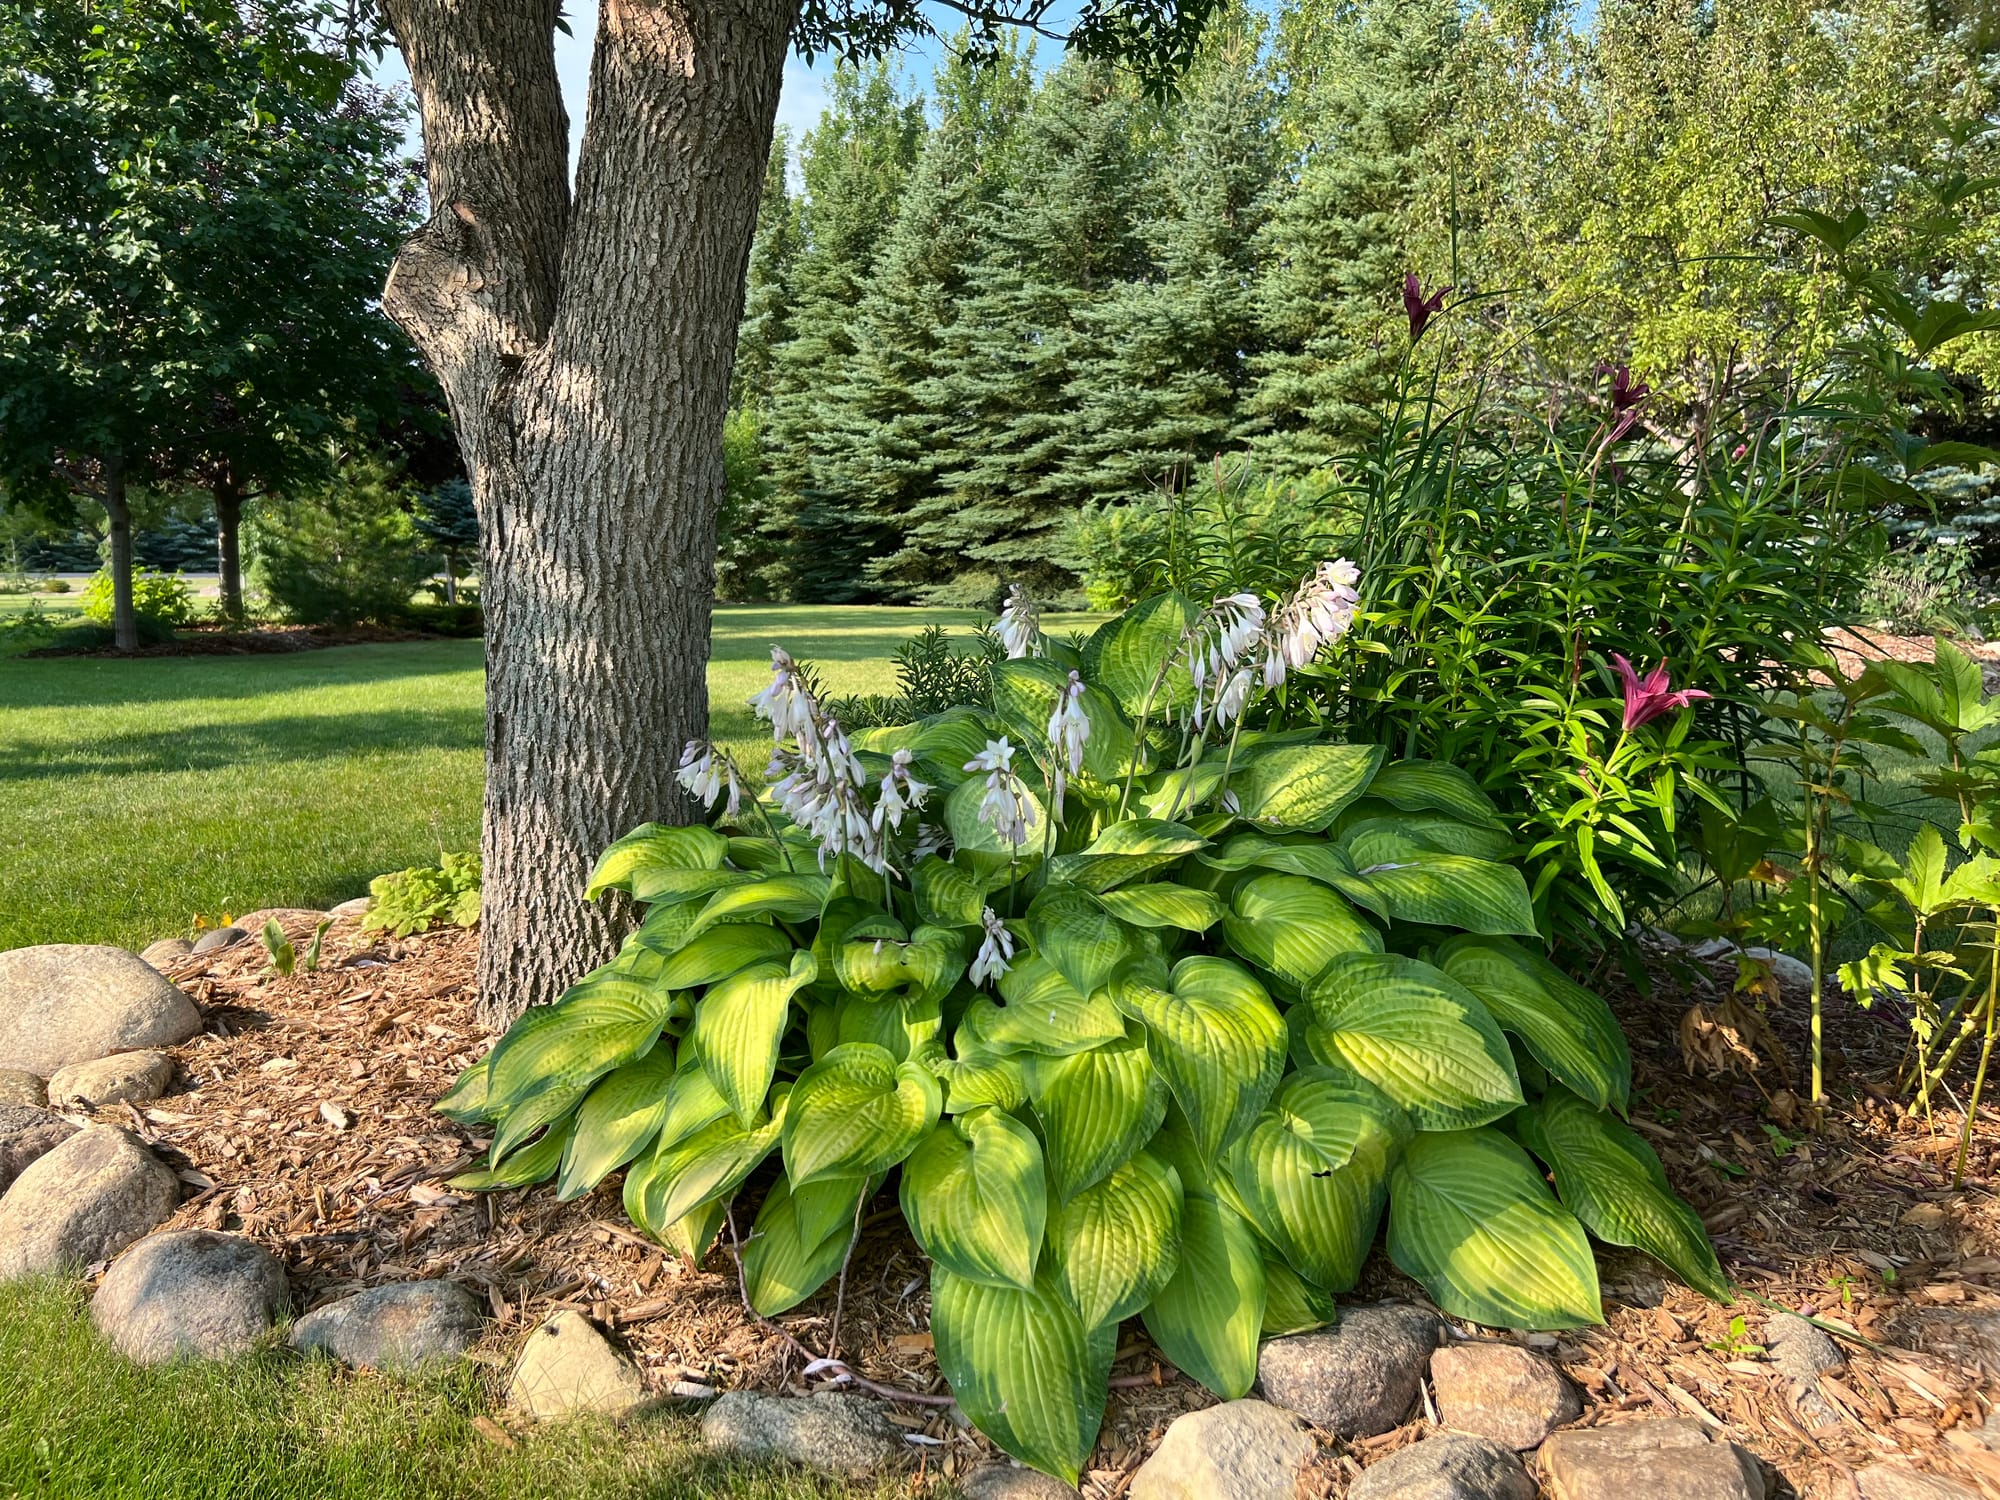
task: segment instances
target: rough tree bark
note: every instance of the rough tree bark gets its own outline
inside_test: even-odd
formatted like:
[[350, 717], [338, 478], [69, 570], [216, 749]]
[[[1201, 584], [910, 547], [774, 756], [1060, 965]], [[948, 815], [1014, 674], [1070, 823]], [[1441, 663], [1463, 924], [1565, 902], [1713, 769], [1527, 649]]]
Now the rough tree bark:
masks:
[[483, 1020], [496, 1025], [557, 994], [611, 951], [622, 916], [582, 903], [587, 871], [604, 844], [638, 823], [689, 812], [671, 775], [683, 741], [704, 733], [715, 514], [723, 492], [721, 439], [744, 278], [796, 0], [602, 0], [574, 204], [567, 193], [567, 125], [552, 59], [556, 0], [385, 0], [422, 109], [433, 216], [397, 258], [383, 300], [440, 376], [470, 474], [482, 524], [482, 584], [487, 636], [487, 767], [480, 988]]
[[237, 621], [242, 619], [244, 612], [240, 552], [240, 532], [243, 496], [233, 477], [225, 471], [211, 486], [217, 521], [219, 612], [225, 620]]

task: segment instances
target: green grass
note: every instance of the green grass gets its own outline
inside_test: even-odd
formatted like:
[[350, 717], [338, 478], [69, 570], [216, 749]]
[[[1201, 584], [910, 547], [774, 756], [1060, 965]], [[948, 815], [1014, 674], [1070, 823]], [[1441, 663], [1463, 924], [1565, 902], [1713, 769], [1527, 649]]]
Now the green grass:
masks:
[[934, 1493], [900, 1484], [862, 1487], [821, 1480], [789, 1467], [751, 1467], [714, 1461], [700, 1450], [696, 1418], [683, 1414], [646, 1415], [617, 1430], [593, 1421], [525, 1433], [513, 1449], [502, 1449], [474, 1430], [473, 1419], [496, 1408], [492, 1368], [468, 1362], [444, 1374], [406, 1382], [352, 1373], [275, 1348], [239, 1361], [144, 1369], [126, 1362], [95, 1334], [79, 1284], [42, 1280], [0, 1286], [0, 1498], [15, 1500], [517, 1500], [806, 1500]]

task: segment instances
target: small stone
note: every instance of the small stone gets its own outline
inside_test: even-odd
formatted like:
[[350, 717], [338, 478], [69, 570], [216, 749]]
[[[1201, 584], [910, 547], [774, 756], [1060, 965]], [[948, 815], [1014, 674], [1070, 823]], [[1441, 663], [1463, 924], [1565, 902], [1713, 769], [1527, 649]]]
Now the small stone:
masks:
[[358, 921], [366, 912], [370, 904], [370, 897], [363, 896], [344, 901], [328, 909], [327, 915], [338, 920], [351, 920]]
[[187, 996], [138, 956], [122, 948], [85, 945], [45, 945], [0, 952], [0, 1066], [48, 1077], [65, 1066], [121, 1051], [177, 1045], [201, 1030], [201, 1016]]
[[199, 935], [192, 945], [191, 952], [195, 955], [203, 955], [219, 951], [233, 946], [249, 937], [249, 931], [234, 925], [207, 930]]
[[1567, 1380], [1546, 1358], [1513, 1344], [1480, 1341], [1438, 1349], [1431, 1357], [1430, 1370], [1442, 1424], [1451, 1429], [1489, 1439], [1516, 1451], [1537, 1447], [1551, 1431], [1581, 1416], [1581, 1401]]
[[46, 1081], [38, 1075], [18, 1069], [0, 1068], [0, 1106], [24, 1106], [42, 1109], [49, 1102]]
[[958, 1485], [961, 1500], [1077, 1500], [1078, 1492], [1075, 1488], [1036, 1470], [1004, 1462], [985, 1464], [976, 1469]]
[[1175, 1418], [1155, 1453], [1138, 1469], [1128, 1492], [1129, 1500], [1293, 1500], [1300, 1473], [1316, 1451], [1313, 1441], [1290, 1413], [1264, 1401], [1244, 1398]]
[[808, 1398], [770, 1396], [746, 1391], [728, 1391], [703, 1414], [702, 1435], [705, 1446], [718, 1453], [747, 1458], [789, 1460], [829, 1474], [858, 1479], [872, 1476], [895, 1462], [904, 1448], [896, 1428], [886, 1420], [878, 1403], [845, 1393], [823, 1392]]
[[1923, 1473], [1897, 1461], [1868, 1466], [1856, 1472], [1856, 1477], [1863, 1500], [1978, 1500], [1977, 1492], [1968, 1486], [1940, 1476]]
[[107, 1126], [91, 1126], [72, 1134], [27, 1166], [0, 1201], [0, 1281], [83, 1266], [112, 1257], [171, 1216], [179, 1202], [179, 1184], [175, 1174], [128, 1132]]
[[314, 1309], [293, 1325], [291, 1344], [303, 1352], [321, 1352], [352, 1367], [388, 1370], [412, 1370], [432, 1361], [448, 1361], [462, 1356], [481, 1336], [485, 1321], [478, 1302], [462, 1287], [450, 1281], [434, 1280], [379, 1286]]
[[537, 1420], [582, 1413], [621, 1417], [643, 1404], [646, 1398], [641, 1374], [632, 1362], [616, 1351], [600, 1331], [577, 1311], [565, 1310], [536, 1329], [523, 1347], [510, 1379], [507, 1402], [516, 1411]]
[[151, 1235], [139, 1241], [113, 1264], [92, 1300], [92, 1320], [117, 1350], [137, 1363], [156, 1364], [185, 1358], [228, 1359], [250, 1352], [291, 1304], [284, 1265], [266, 1250], [243, 1237], [200, 1230], [178, 1230]]
[[45, 1109], [29, 1105], [0, 1103], [0, 1194], [4, 1194], [12, 1183], [28, 1165], [76, 1132], [76, 1126]]
[[1401, 1449], [1369, 1466], [1347, 1492], [1347, 1500], [1534, 1500], [1536, 1486], [1512, 1448], [1486, 1438], [1446, 1432]]
[[96, 1109], [120, 1102], [142, 1103], [159, 1098], [174, 1077], [174, 1062], [168, 1055], [155, 1051], [134, 1051], [74, 1064], [57, 1071], [48, 1083], [50, 1103], [61, 1109], [79, 1103]]
[[1793, 1402], [1810, 1427], [1815, 1427], [1837, 1422], [1840, 1415], [1818, 1386], [1819, 1374], [1838, 1369], [1845, 1363], [1838, 1347], [1827, 1333], [1797, 1313], [1782, 1312], [1771, 1315], [1765, 1323], [1765, 1341], [1769, 1359], [1786, 1378]]
[[1741, 951], [1740, 946], [1727, 938], [1714, 937], [1705, 940], [1688, 949], [1690, 956], [1698, 960], [1712, 960], [1733, 955]]
[[1551, 1434], [1537, 1456], [1549, 1500], [1633, 1500], [1634, 1496], [1679, 1500], [1763, 1500], [1767, 1490], [1757, 1460], [1746, 1451], [1725, 1441], [1712, 1441], [1700, 1422], [1691, 1418], [1651, 1420]]
[[159, 940], [147, 946], [140, 954], [141, 959], [151, 966], [162, 971], [191, 953], [193, 945], [185, 938], [174, 937]]
[[1377, 1435], [1401, 1424], [1414, 1401], [1443, 1324], [1435, 1314], [1413, 1305], [1391, 1305], [1345, 1309], [1338, 1326], [1267, 1341], [1259, 1352], [1259, 1378], [1266, 1399], [1343, 1438]]

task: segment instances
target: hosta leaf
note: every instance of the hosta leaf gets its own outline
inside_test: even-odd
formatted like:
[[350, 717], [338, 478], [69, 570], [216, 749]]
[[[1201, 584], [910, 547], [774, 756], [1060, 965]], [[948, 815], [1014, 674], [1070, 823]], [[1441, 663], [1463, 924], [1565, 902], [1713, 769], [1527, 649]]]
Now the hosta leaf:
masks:
[[721, 890], [750, 883], [758, 878], [755, 874], [731, 869], [648, 868], [635, 871], [629, 881], [633, 898], [658, 910], [684, 905], [698, 905], [701, 899]]
[[1375, 929], [1357, 916], [1343, 898], [1327, 887], [1299, 875], [1265, 874], [1252, 879], [1238, 889], [1223, 923], [1230, 950], [1266, 971], [1294, 992], [1303, 989], [1339, 954], [1380, 953], [1383, 941]]
[[778, 1143], [786, 1115], [789, 1089], [782, 1087], [773, 1094], [773, 1115], [749, 1130], [728, 1114], [675, 1143], [661, 1142], [652, 1153], [642, 1156], [627, 1172], [624, 1193], [628, 1218], [659, 1240], [671, 1226], [708, 1201], [727, 1199]]
[[834, 1004], [814, 1006], [808, 1024], [814, 1035], [814, 1055], [816, 1059], [835, 1046], [853, 1042], [869, 1042], [885, 1048], [898, 1063], [910, 1059], [914, 1050], [937, 1036], [942, 1026], [941, 1006], [936, 998], [900, 999], [866, 999], [847, 995]]
[[[993, 711], [1002, 720], [1016, 745], [1044, 747], [1048, 738], [1047, 728], [1059, 697], [1068, 685], [1069, 669], [1053, 661], [1035, 658], [1020, 658], [994, 663], [990, 669]], [[1079, 704], [1091, 727], [1084, 748], [1084, 773], [1101, 782], [1112, 782], [1123, 774], [1135, 748], [1133, 731], [1109, 695], [1087, 682]]]
[[1454, 1130], [1495, 1121], [1523, 1101], [1510, 1049], [1493, 1019], [1472, 993], [1434, 966], [1402, 956], [1356, 954], [1336, 958], [1308, 992], [1313, 1017], [1305, 1032], [1306, 1046], [1317, 1061], [1358, 1073], [1408, 1112], [1420, 1130]]
[[1098, 1182], [1048, 1211], [1046, 1263], [1066, 1297], [1088, 1327], [1115, 1325], [1147, 1305], [1173, 1275], [1179, 1261], [1183, 1189], [1178, 1173], [1162, 1159], [1142, 1149]]
[[481, 1122], [490, 1118], [488, 1111], [489, 1058], [483, 1057], [459, 1074], [451, 1087], [432, 1105], [436, 1111], [457, 1123], [469, 1125]]
[[744, 1281], [750, 1304], [760, 1314], [769, 1318], [790, 1309], [813, 1294], [839, 1271], [852, 1237], [852, 1217], [868, 1184], [866, 1179], [844, 1180], [835, 1184], [846, 1209], [831, 1226], [803, 1223], [798, 1204], [784, 1174], [780, 1174], [767, 1194], [742, 1255]]
[[1099, 1180], [1138, 1151], [1157, 1130], [1165, 1115], [1168, 1092], [1148, 1057], [1144, 1039], [1136, 1034], [1064, 1057], [1029, 1056], [1024, 1060], [1029, 1097], [1042, 1129], [1048, 1189], [1059, 1202]]
[[1028, 923], [1036, 953], [1051, 963], [1076, 990], [1085, 995], [1095, 992], [1133, 951], [1132, 940], [1123, 924], [1088, 893], [1078, 887], [1056, 884], [1046, 887], [1030, 907]]
[[1728, 1303], [1734, 1295], [1697, 1213], [1673, 1192], [1657, 1155], [1639, 1135], [1617, 1119], [1565, 1089], [1555, 1088], [1536, 1106], [1514, 1117], [1523, 1142], [1554, 1171], [1559, 1199], [1599, 1240], [1640, 1249], [1667, 1265], [1689, 1285], [1717, 1302]]
[[671, 1085], [677, 1070], [671, 1048], [659, 1044], [644, 1058], [613, 1070], [595, 1085], [578, 1110], [574, 1132], [564, 1156], [557, 1194], [560, 1200], [573, 1199], [591, 1190], [612, 1171], [630, 1161], [656, 1138], [667, 1113]]
[[936, 1124], [903, 1165], [901, 1202], [908, 1225], [933, 1262], [964, 1278], [983, 1283], [1032, 1289], [1042, 1246], [1048, 1203], [1040, 1143], [1028, 1128], [997, 1109], [982, 1108]]
[[1023, 861], [1040, 858], [1044, 847], [1047, 813], [1035, 783], [1040, 779], [1024, 755], [1018, 759], [1015, 769], [1021, 772], [1027, 809], [1027, 840], [1019, 846], [1000, 838], [992, 824], [981, 820], [979, 814], [985, 795], [984, 777], [976, 777], [957, 786], [944, 801], [943, 819], [958, 851], [992, 856], [1017, 857]]
[[[715, 1199], [699, 1205], [681, 1218], [666, 1226], [653, 1237], [683, 1259], [690, 1267], [698, 1266], [717, 1237], [725, 1221], [728, 1206], [721, 1200]], [[630, 1176], [628, 1172], [626, 1205], [627, 1215], [636, 1224], [640, 1222], [632, 1210]]]
[[893, 935], [869, 932], [859, 923], [837, 947], [836, 972], [840, 985], [853, 994], [876, 996], [904, 988], [922, 996], [942, 996], [965, 970], [963, 935], [950, 929], [927, 925], [906, 937], [899, 930]]
[[1393, 763], [1382, 768], [1368, 787], [1369, 797], [1383, 799], [1404, 812], [1438, 811], [1469, 823], [1500, 827], [1501, 822], [1497, 807], [1469, 774], [1456, 766], [1428, 761], [1412, 760]]
[[557, 1171], [573, 1131], [574, 1120], [566, 1120], [550, 1127], [541, 1138], [498, 1159], [493, 1166], [464, 1173], [449, 1179], [447, 1186], [457, 1190], [486, 1191], [525, 1186], [545, 1180]]
[[801, 1074], [794, 1088], [783, 1143], [786, 1168], [795, 1190], [824, 1177], [849, 1177], [885, 1171], [906, 1157], [938, 1118], [942, 1105], [941, 1088], [928, 1069], [915, 1062], [898, 1063], [888, 1051], [869, 1043], [839, 1045]]
[[527, 1012], [496, 1046], [489, 1059], [487, 1111], [497, 1122], [493, 1157], [505, 1155], [536, 1129], [568, 1112], [600, 1077], [618, 1065], [645, 1055], [658, 1039], [671, 1007], [671, 995], [653, 986], [613, 974], [575, 987], [553, 1006]]
[[1051, 880], [1065, 881], [1099, 893], [1174, 862], [1206, 846], [1206, 840], [1184, 824], [1153, 818], [1134, 818], [1111, 824], [1082, 851], [1058, 856], [1050, 863]]
[[1265, 1339], [1314, 1330], [1335, 1323], [1337, 1314], [1331, 1294], [1308, 1282], [1280, 1258], [1266, 1251], [1263, 1256], [1266, 1296], [1260, 1332]]
[[982, 1006], [970, 1006], [953, 1037], [949, 1055], [941, 1045], [921, 1049], [912, 1055], [924, 1062], [942, 1082], [946, 1093], [945, 1110], [955, 1114], [988, 1105], [1012, 1112], [1026, 1103], [1025, 1073], [1018, 1055], [996, 1051], [985, 1042], [978, 1029], [978, 1016], [996, 1013], [989, 1002]]
[[1268, 828], [1320, 831], [1328, 827], [1343, 808], [1366, 791], [1385, 753], [1381, 746], [1306, 744], [1281, 746], [1259, 752], [1231, 784], [1245, 819]]
[[678, 990], [712, 985], [756, 963], [771, 961], [788, 962], [793, 945], [788, 937], [776, 927], [767, 924], [738, 922], [716, 925], [687, 940], [667, 956], [654, 982], [664, 989]]
[[1153, 773], [1136, 783], [1130, 806], [1149, 817], [1165, 819], [1176, 817], [1202, 805], [1221, 785], [1224, 764], [1218, 760], [1208, 760]]
[[1124, 1036], [1125, 1022], [1102, 989], [1086, 997], [1039, 954], [1019, 960], [998, 982], [1004, 1005], [997, 1006], [983, 997], [968, 1008], [968, 1015], [978, 1012], [978, 1033], [989, 1046], [999, 1050], [1061, 1054], [1080, 1050]]
[[974, 928], [979, 925], [984, 904], [983, 886], [971, 874], [935, 855], [930, 855], [917, 863], [912, 873], [912, 887], [919, 915], [926, 922], [948, 927]]
[[1256, 1377], [1258, 1348], [1266, 1295], [1263, 1260], [1251, 1226], [1217, 1199], [1191, 1194], [1184, 1198], [1181, 1233], [1181, 1256], [1174, 1275], [1142, 1313], [1145, 1326], [1169, 1361], [1222, 1399], [1234, 1401], [1247, 1393]]
[[1627, 1109], [1631, 1074], [1630, 1052], [1623, 1033], [1605, 1001], [1571, 980], [1546, 959], [1502, 938], [1460, 937], [1447, 942], [1438, 951], [1439, 967], [1477, 996], [1503, 1029], [1519, 1037], [1536, 1060], [1561, 1082], [1599, 1108]]
[[1149, 1057], [1183, 1111], [1201, 1153], [1212, 1161], [1249, 1126], [1277, 1086], [1285, 1062], [1285, 1024], [1261, 984], [1247, 970], [1224, 959], [1196, 955], [1181, 961], [1168, 976], [1158, 962], [1130, 965], [1113, 983], [1111, 995], [1120, 1010], [1143, 1025]]
[[789, 1190], [802, 1241], [815, 1243], [837, 1232], [845, 1239], [853, 1238], [860, 1202], [857, 1189], [870, 1196], [883, 1179], [877, 1175], [866, 1178], [823, 1178], [803, 1187]]
[[1351, 883], [1340, 887], [1360, 900], [1365, 889], [1371, 908], [1384, 911], [1392, 922], [1415, 922], [1489, 935], [1536, 935], [1537, 929], [1526, 883], [1517, 867], [1461, 855], [1424, 852], [1390, 863], [1361, 867]]
[[673, 954], [683, 945], [698, 913], [698, 907], [689, 901], [650, 907], [640, 926], [628, 938], [625, 946], [628, 951], [636, 945], [662, 955]]
[[780, 1041], [786, 1028], [791, 997], [814, 978], [818, 969], [811, 953], [801, 950], [794, 953], [788, 968], [774, 962], [760, 963], [712, 986], [697, 1004], [691, 1038], [715, 1087], [745, 1127], [760, 1114], [775, 1071]]
[[961, 1408], [982, 1433], [1021, 1462], [1074, 1485], [1101, 1426], [1110, 1366], [1118, 1341], [1115, 1323], [1088, 1330], [1045, 1272], [1030, 1291], [996, 1287], [968, 1280], [934, 1264], [932, 1271], [932, 1327], [938, 1364]]
[[1398, 813], [1392, 816], [1354, 817], [1359, 808], [1350, 810], [1343, 822], [1340, 842], [1356, 867], [1397, 862], [1423, 852], [1452, 853], [1490, 860], [1503, 860], [1515, 847], [1514, 838], [1502, 828], [1468, 823], [1439, 813]]
[[1373, 1240], [1387, 1194], [1389, 1168], [1413, 1133], [1405, 1114], [1377, 1089], [1354, 1075], [1330, 1069], [1310, 1069], [1289, 1076], [1265, 1112], [1231, 1154], [1231, 1173], [1239, 1198], [1258, 1230], [1301, 1275], [1334, 1293], [1353, 1287]]
[[1177, 722], [1192, 703], [1192, 683], [1185, 669], [1162, 675], [1162, 665], [1169, 660], [1200, 613], [1199, 606], [1182, 594], [1169, 592], [1151, 596], [1099, 628], [1085, 644], [1083, 678], [1107, 692], [1136, 724], [1143, 716], [1156, 727], [1171, 709]]
[[684, 1042], [680, 1049], [674, 1076], [668, 1091], [667, 1107], [659, 1128], [658, 1139], [662, 1147], [675, 1144], [731, 1112], [728, 1103], [716, 1089], [691, 1042]]
[[1394, 1264], [1425, 1287], [1434, 1302], [1449, 1315], [1500, 1328], [1558, 1329], [1603, 1321], [1595, 1263], [1581, 1224], [1559, 1204], [1523, 1150], [1495, 1129], [1418, 1134], [1392, 1170], [1388, 1251]]
[[1174, 928], [1195, 933], [1204, 932], [1223, 917], [1224, 904], [1211, 893], [1176, 884], [1162, 882], [1137, 885], [1102, 893], [1097, 898], [1109, 912], [1127, 924], [1142, 928]]
[[608, 889], [621, 889], [631, 893], [634, 875], [653, 870], [714, 870], [721, 866], [728, 849], [727, 841], [713, 830], [699, 826], [673, 826], [647, 822], [608, 846], [592, 871], [584, 898], [592, 901]]
[[789, 874], [767, 876], [721, 891], [710, 897], [690, 929], [690, 938], [722, 922], [767, 916], [786, 921], [804, 921], [819, 917], [831, 891], [831, 880], [818, 874]]

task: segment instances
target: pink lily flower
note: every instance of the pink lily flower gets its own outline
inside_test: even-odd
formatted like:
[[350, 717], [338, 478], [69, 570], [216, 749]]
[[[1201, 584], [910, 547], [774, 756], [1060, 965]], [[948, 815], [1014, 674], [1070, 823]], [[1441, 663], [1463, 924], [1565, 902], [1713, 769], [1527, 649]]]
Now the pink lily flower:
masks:
[[1695, 701], [1710, 698], [1711, 694], [1701, 690], [1690, 689], [1671, 691], [1667, 667], [1664, 661], [1641, 679], [1628, 659], [1621, 654], [1612, 653], [1611, 660], [1624, 686], [1623, 729], [1628, 732], [1663, 715], [1685, 708]]
[[1432, 316], [1441, 311], [1444, 299], [1455, 287], [1440, 287], [1426, 296], [1415, 272], [1406, 273], [1403, 295], [1413, 342], [1420, 338]]

